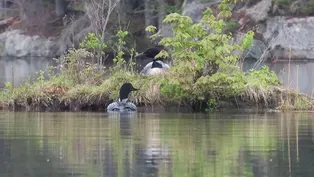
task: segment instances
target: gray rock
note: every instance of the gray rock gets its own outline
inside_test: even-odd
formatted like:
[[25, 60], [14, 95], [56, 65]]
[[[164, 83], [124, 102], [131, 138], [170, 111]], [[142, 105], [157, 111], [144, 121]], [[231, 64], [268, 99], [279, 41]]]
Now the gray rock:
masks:
[[[240, 56], [242, 56], [245, 58], [252, 58], [257, 60], [261, 58], [263, 55], [267, 57], [269, 54], [270, 53], [265, 53], [264, 55], [264, 51], [265, 51], [267, 46], [266, 46], [264, 42], [259, 40], [253, 40], [252, 45], [251, 47], [243, 51], [235, 51], [233, 54]], [[241, 43], [242, 40], [244, 36], [246, 35], [242, 33], [238, 33], [232, 38], [232, 42], [239, 43]]]
[[267, 19], [266, 26], [266, 30], [263, 34], [264, 38], [268, 38], [274, 33], [278, 33], [278, 37], [269, 44], [271, 48], [274, 52], [277, 57], [282, 58], [289, 58], [289, 51], [291, 47], [291, 58], [296, 59], [314, 59], [314, 17], [298, 18], [287, 19], [286, 17], [272, 17]]
[[13, 30], [11, 31], [6, 31], [0, 34], [0, 45], [1, 47], [0, 52], [0, 56], [19, 57], [25, 57], [29, 56], [36, 57], [55, 57], [61, 55], [61, 53], [66, 49], [61, 49], [59, 46], [59, 42], [57, 39], [51, 38], [46, 38], [38, 36], [30, 36], [24, 35], [22, 30]]
[[[268, 46], [275, 57], [283, 59], [289, 59], [289, 57], [292, 59], [314, 59], [314, 33], [311, 31], [314, 31], [314, 17], [298, 18], [287, 19], [286, 17], [276, 16], [278, 17], [271, 17], [267, 18], [265, 28], [262, 33], [264, 39], [269, 39], [266, 44], [259, 40], [254, 40], [251, 49], [244, 52], [244, 55], [257, 59], [261, 57]], [[264, 57], [269, 57], [271, 56], [269, 52], [266, 52]], [[239, 35], [237, 38], [241, 38]], [[291, 53], [289, 52], [291, 48]]]
[[272, 8], [272, 0], [262, 0], [255, 5], [248, 9], [246, 9], [246, 14], [250, 15], [251, 18], [256, 22], [258, 22], [264, 20], [268, 17], [268, 13]]
[[[219, 0], [208, 2], [203, 2], [203, 0], [185, 0], [182, 6], [182, 15], [187, 16], [189, 16], [195, 23], [200, 22], [201, 18], [203, 17], [203, 13], [206, 9], [208, 7], [213, 6], [211, 5], [216, 5], [222, 1], [220, 0]], [[162, 23], [161, 28], [158, 32], [160, 34], [161, 34], [166, 37], [169, 37], [173, 35], [173, 32], [171, 26], [167, 24], [163, 24]]]
[[[262, 34], [265, 39], [270, 39], [265, 46], [265, 43], [259, 40], [254, 40], [252, 48], [244, 53], [247, 57], [251, 57], [257, 59], [261, 57], [266, 49], [266, 45], [269, 47], [273, 55], [278, 58], [285, 59], [289, 59], [289, 57], [292, 59], [314, 59], [314, 17], [298, 18], [287, 19], [286, 17], [276, 16], [278, 17], [271, 17], [267, 18], [265, 28]], [[267, 51], [264, 57], [270, 57], [270, 53]], [[289, 52], [291, 48], [291, 53]]]
[[171, 26], [168, 24], [163, 24], [162, 23], [161, 28], [158, 32], [160, 34], [161, 34], [166, 37], [169, 37], [173, 35], [173, 32]]
[[185, 0], [183, 4], [183, 8], [182, 15], [187, 16], [188, 16], [195, 22], [200, 22], [201, 18], [203, 17], [203, 13], [206, 9], [206, 8], [211, 6], [214, 5], [218, 4], [222, 1], [221, 0], [217, 0], [209, 2], [203, 2], [203, 0]]
[[245, 57], [253, 58], [258, 60], [259, 59], [264, 55], [265, 57], [269, 56], [269, 53], [268, 52], [264, 54], [264, 53], [266, 49], [266, 44], [259, 40], [253, 40], [253, 42], [251, 48], [245, 50], [244, 53], [246, 55]]

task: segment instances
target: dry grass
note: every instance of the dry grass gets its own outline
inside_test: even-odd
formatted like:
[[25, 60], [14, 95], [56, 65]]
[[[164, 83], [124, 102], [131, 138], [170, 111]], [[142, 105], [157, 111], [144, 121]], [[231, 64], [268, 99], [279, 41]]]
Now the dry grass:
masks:
[[61, 76], [55, 77], [47, 81], [36, 81], [32, 83], [28, 82], [24, 83], [21, 87], [15, 88], [10, 86], [4, 91], [0, 91], [0, 107], [5, 108], [14, 108], [41, 107], [43, 110], [53, 108], [60, 109], [57, 107], [66, 107], [65, 109], [70, 110], [73, 108], [80, 110], [87, 107], [95, 107], [100, 110], [105, 109], [106, 105], [119, 98], [118, 97], [118, 92], [122, 82], [131, 82], [135, 88], [139, 88], [139, 90], [131, 93], [130, 96], [131, 101], [139, 105], [155, 105], [164, 104], [163, 98], [160, 92], [161, 83], [159, 77], [143, 77], [136, 73], [117, 72], [114, 76], [103, 78], [100, 85], [90, 84], [87, 81], [82, 84], [73, 84], [67, 83], [69, 78]]
[[164, 104], [161, 93], [160, 92], [161, 84], [153, 80], [147, 82], [144, 87], [146, 89], [142, 89], [138, 92], [135, 92], [133, 98], [135, 103], [140, 104], [149, 105], [147, 104], [153, 105]]
[[314, 106], [314, 99], [308, 95], [302, 94], [296, 91], [282, 87], [277, 87], [275, 86], [270, 89], [260, 88], [248, 88], [244, 94], [241, 96], [242, 100], [250, 101], [257, 104], [263, 103], [267, 108], [267, 106], [278, 110], [312, 110]]
[[262, 101], [267, 105], [269, 103], [270, 99], [272, 96], [274, 92], [274, 90], [272, 89], [266, 89], [262, 87], [254, 88], [249, 87], [245, 90], [247, 91], [241, 96], [244, 98], [251, 101], [258, 103]]

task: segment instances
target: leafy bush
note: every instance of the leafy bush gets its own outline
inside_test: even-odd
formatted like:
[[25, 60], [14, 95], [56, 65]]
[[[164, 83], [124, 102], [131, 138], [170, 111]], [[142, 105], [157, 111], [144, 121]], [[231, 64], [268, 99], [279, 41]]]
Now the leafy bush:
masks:
[[100, 35], [96, 35], [95, 33], [88, 33], [88, 34], [83, 40], [80, 44], [80, 48], [84, 48], [94, 51], [92, 52], [96, 52], [96, 50], [100, 50], [100, 51], [104, 50], [107, 46], [106, 44], [102, 42], [101, 37]]
[[[173, 60], [173, 65], [170, 70], [169, 76], [162, 81], [161, 93], [173, 100], [179, 101], [190, 100], [208, 100], [212, 97], [219, 98], [226, 98], [240, 95], [244, 93], [248, 83], [255, 77], [260, 84], [259, 79], [264, 86], [269, 86], [275, 84], [278, 80], [275, 74], [264, 68], [260, 71], [255, 71], [246, 75], [240, 69], [238, 65], [239, 56], [235, 55], [234, 53], [245, 49], [251, 46], [254, 34], [251, 30], [248, 32], [240, 44], [232, 42], [232, 38], [231, 34], [225, 34], [224, 29], [229, 25], [224, 19], [231, 17], [231, 9], [228, 1], [224, 1], [219, 5], [220, 13], [215, 17], [210, 7], [205, 11], [200, 23], [193, 23], [190, 17], [181, 15], [176, 13], [169, 14], [162, 22], [170, 24], [174, 35], [170, 37], [164, 37], [160, 34], [156, 33], [151, 36], [153, 40], [159, 37], [163, 39], [158, 43], [168, 48]], [[150, 26], [145, 29], [151, 32], [156, 32], [156, 27]]]

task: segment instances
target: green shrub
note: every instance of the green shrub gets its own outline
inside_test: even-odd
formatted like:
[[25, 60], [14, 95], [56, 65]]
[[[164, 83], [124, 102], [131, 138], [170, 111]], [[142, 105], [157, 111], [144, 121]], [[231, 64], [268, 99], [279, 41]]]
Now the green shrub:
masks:
[[97, 35], [94, 33], [88, 33], [88, 34], [83, 40], [80, 44], [80, 48], [84, 48], [92, 53], [95, 57], [93, 62], [98, 62], [96, 63], [101, 64], [102, 58], [102, 57], [104, 54], [103, 50], [107, 48], [107, 46], [102, 40], [102, 39], [101, 35]]
[[[193, 23], [190, 17], [181, 15], [176, 13], [169, 14], [162, 22], [170, 24], [174, 35], [170, 37], [164, 37], [157, 33], [151, 36], [152, 40], [162, 36], [162, 38], [159, 44], [166, 46], [169, 50], [173, 59], [173, 65], [170, 70], [169, 77], [162, 81], [161, 93], [173, 100], [193, 100], [206, 101], [213, 97], [217, 98], [238, 96], [245, 93], [247, 87], [247, 83], [251, 81], [253, 77], [261, 81], [264, 86], [269, 86], [275, 84], [278, 80], [275, 74], [264, 68], [260, 71], [255, 71], [246, 75], [240, 69], [238, 65], [239, 56], [235, 55], [234, 53], [245, 49], [251, 46], [254, 34], [251, 30], [248, 32], [240, 44], [233, 43], [231, 34], [225, 34], [224, 30], [229, 24], [224, 20], [231, 16], [231, 9], [228, 1], [224, 1], [219, 5], [220, 13], [215, 17], [209, 7], [205, 12], [200, 23]], [[151, 32], [156, 32], [156, 27], [150, 26], [145, 29]]]

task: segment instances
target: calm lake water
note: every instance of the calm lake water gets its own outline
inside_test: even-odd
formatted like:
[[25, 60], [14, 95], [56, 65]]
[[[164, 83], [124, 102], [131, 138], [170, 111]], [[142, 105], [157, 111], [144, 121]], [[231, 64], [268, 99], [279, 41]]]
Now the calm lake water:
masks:
[[163, 113], [140, 113], [129, 116], [121, 115], [110, 115], [102, 113], [17, 113], [0, 112], [0, 177], [7, 177], [106, 177], [208, 177], [290, 177], [309, 177], [314, 176], [314, 122], [313, 113], [221, 113], [199, 114]]

